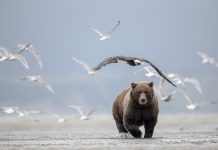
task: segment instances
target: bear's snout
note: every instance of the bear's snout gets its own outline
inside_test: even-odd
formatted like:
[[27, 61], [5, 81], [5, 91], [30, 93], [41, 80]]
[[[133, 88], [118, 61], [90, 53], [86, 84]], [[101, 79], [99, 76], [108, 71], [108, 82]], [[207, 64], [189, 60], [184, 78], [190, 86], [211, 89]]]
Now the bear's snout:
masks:
[[139, 100], [139, 104], [144, 105], [147, 103], [147, 98], [145, 94], [143, 93], [144, 94], [140, 94]]

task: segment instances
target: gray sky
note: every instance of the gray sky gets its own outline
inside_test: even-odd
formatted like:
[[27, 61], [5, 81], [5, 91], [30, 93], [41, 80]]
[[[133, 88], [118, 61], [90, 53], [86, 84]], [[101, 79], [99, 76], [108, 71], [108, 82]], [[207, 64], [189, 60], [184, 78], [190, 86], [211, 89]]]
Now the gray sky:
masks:
[[[99, 108], [99, 113], [111, 113], [112, 102], [121, 91], [129, 86], [131, 82], [144, 80], [151, 81], [155, 79], [146, 78], [142, 72], [137, 75], [132, 73], [141, 67], [133, 68], [124, 64], [111, 65], [100, 70], [96, 76], [88, 76], [81, 66], [72, 61], [71, 57], [74, 56], [94, 66], [108, 56], [121, 55], [142, 57], [151, 61], [164, 72], [175, 72], [188, 77], [196, 77], [202, 85], [203, 93], [199, 94], [192, 86], [188, 86], [186, 90], [192, 97], [198, 101], [207, 101], [214, 100], [218, 101], [217, 91], [218, 87], [218, 68], [210, 65], [203, 65], [197, 51], [202, 51], [218, 60], [218, 1], [216, 0], [144, 0], [130, 1], [122, 0], [118, 1], [114, 0], [107, 1], [97, 0], [88, 1], [84, 0], [21, 0], [17, 1], [9, 0], [0, 0], [0, 47], [13, 48], [18, 44], [32, 42], [33, 46], [40, 52], [43, 60], [44, 70], [40, 70], [34, 57], [28, 53], [24, 54], [29, 63], [31, 70], [26, 70], [20, 63], [8, 62], [0, 62], [0, 68], [1, 72], [0, 79], [0, 94], [1, 96], [0, 105], [5, 106], [17, 105], [25, 109], [45, 109], [49, 111], [56, 111], [62, 113], [71, 113], [72, 111], [64, 106], [71, 104], [80, 104], [89, 109], [95, 107]], [[15, 81], [25, 75], [42, 74], [52, 85], [56, 93], [55, 95], [38, 85], [26, 82], [20, 83]], [[160, 102], [160, 108], [162, 112], [190, 112], [185, 109], [186, 102], [182, 96], [177, 95], [171, 103], [166, 103]], [[108, 30], [117, 23], [120, 19], [121, 24], [113, 34], [111, 39], [102, 42], [98, 40], [99, 36], [89, 28], [94, 27], [104, 31]], [[196, 112], [216, 112], [218, 105], [204, 107]]]

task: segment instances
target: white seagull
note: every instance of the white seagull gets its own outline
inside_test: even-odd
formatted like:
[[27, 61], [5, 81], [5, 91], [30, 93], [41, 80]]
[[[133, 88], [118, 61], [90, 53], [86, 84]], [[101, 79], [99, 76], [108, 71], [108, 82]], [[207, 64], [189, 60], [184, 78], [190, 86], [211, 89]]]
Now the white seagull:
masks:
[[91, 29], [97, 33], [100, 37], [99, 41], [100, 40], [101, 41], [111, 38], [111, 35], [114, 30], [120, 25], [120, 21], [118, 21], [118, 23], [108, 32], [104, 33], [98, 30], [99, 29], [91, 28]]
[[186, 108], [189, 110], [195, 110], [203, 106], [203, 105], [210, 104], [215, 104], [218, 102], [214, 101], [206, 102], [202, 103], [198, 103], [194, 102], [194, 100], [185, 93], [183, 91], [182, 93], [188, 102], [190, 104], [186, 105]]
[[149, 65], [150, 66], [146, 66], [141, 69], [138, 70], [133, 73], [137, 74], [139, 71], [145, 70], [148, 72], [144, 75], [148, 77], [153, 77], [153, 76], [158, 78], [162, 78], [161, 77], [153, 67]]
[[89, 75], [93, 75], [97, 73], [97, 72], [90, 67], [87, 63], [80, 60], [75, 57], [72, 57], [73, 60], [77, 63], [83, 66], [83, 67], [87, 72]]
[[163, 88], [163, 84], [164, 80], [162, 77], [160, 80], [159, 87], [154, 86], [154, 90], [158, 95], [162, 101], [168, 102], [172, 100], [172, 96], [176, 94], [177, 93], [177, 89], [173, 91], [169, 94], [166, 94], [166, 93]]
[[19, 117], [26, 117], [34, 121], [39, 123], [40, 121], [39, 120], [34, 118], [31, 116], [30, 115], [30, 114], [34, 114], [43, 113], [40, 111], [26, 111], [20, 110], [19, 108], [15, 110], [15, 113], [17, 113]]
[[203, 64], [207, 63], [212, 64], [216, 64], [216, 60], [214, 58], [210, 57], [206, 54], [202, 52], [198, 51], [198, 53], [201, 57], [202, 58], [202, 62]]
[[7, 114], [11, 114], [15, 113], [15, 111], [19, 108], [15, 106], [13, 107], [0, 107], [0, 110], [4, 111], [3, 112]]
[[180, 85], [182, 85], [184, 87], [186, 82], [187, 83], [193, 84], [196, 89], [199, 93], [202, 93], [202, 89], [199, 81], [195, 78], [184, 77], [178, 74], [174, 73], [168, 73], [167, 76], [172, 79], [175, 83], [175, 84]]
[[27, 43], [29, 44], [21, 44], [17, 45], [17, 49], [18, 47], [20, 49], [19, 54], [23, 53], [24, 51], [28, 51], [33, 54], [36, 58], [41, 70], [43, 69], [43, 64], [41, 58], [41, 57], [38, 52], [33, 46], [31, 43]]
[[42, 85], [46, 87], [50, 92], [55, 93], [52, 87], [47, 80], [43, 79], [44, 78], [40, 75], [34, 75], [30, 76], [27, 76], [19, 80], [22, 81], [27, 80], [33, 82], [37, 82]]
[[78, 119], [83, 120], [87, 120], [91, 119], [91, 115], [97, 110], [95, 109], [93, 109], [87, 114], [82, 110], [81, 109], [79, 106], [71, 105], [69, 105], [69, 107], [75, 109], [79, 112], [80, 116], [80, 118]]
[[60, 123], [66, 123], [68, 120], [68, 118], [62, 117], [56, 114], [52, 115], [56, 118], [57, 118], [57, 122]]
[[7, 49], [3, 48], [0, 48], [0, 62], [5, 61], [18, 61], [27, 69], [29, 69], [29, 66], [26, 60], [23, 56], [18, 54], [14, 54], [10, 53]]

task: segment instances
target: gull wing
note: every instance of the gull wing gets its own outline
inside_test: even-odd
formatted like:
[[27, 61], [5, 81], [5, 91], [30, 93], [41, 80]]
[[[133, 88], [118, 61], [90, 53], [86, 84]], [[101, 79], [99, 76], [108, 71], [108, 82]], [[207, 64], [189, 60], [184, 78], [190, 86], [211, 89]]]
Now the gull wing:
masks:
[[77, 63], [81, 65], [89, 72], [94, 72], [94, 70], [92, 70], [92, 68], [86, 63], [80, 60], [75, 57], [72, 57], [73, 60]]
[[44, 86], [50, 91], [53, 93], [55, 93], [52, 87], [48, 81], [44, 79], [43, 79], [40, 75], [37, 79], [38, 82]]
[[36, 58], [41, 70], [43, 69], [43, 65], [41, 57], [37, 51], [33, 48], [31, 46], [30, 51]]
[[97, 108], [93, 109], [87, 114], [88, 117], [92, 115], [97, 109]]
[[29, 66], [25, 58], [21, 55], [17, 54], [16, 56], [15, 54], [16, 59], [20, 61], [23, 66], [27, 69], [29, 69]]
[[201, 86], [198, 80], [193, 78], [184, 78], [184, 82], [188, 82], [193, 84], [199, 93], [203, 93], [202, 92]]
[[69, 105], [69, 107], [70, 107], [77, 110], [81, 116], [86, 116], [85, 112], [81, 110], [82, 109], [78, 106], [73, 105]]
[[94, 66], [93, 70], [96, 71], [102, 68], [102, 67], [112, 63], [118, 63], [118, 56], [114, 56], [116, 57], [109, 57], [104, 60], [99, 64], [95, 67]]
[[91, 29], [99, 35], [99, 36], [104, 37], [106, 35], [97, 29], [91, 27]]
[[181, 92], [184, 96], [188, 102], [189, 104], [193, 105], [194, 103], [192, 99], [184, 92], [181, 91]]
[[0, 55], [3, 56], [8, 56], [9, 55], [9, 51], [5, 48], [0, 47]]
[[120, 24], [120, 19], [118, 22], [107, 34], [108, 35], [112, 34], [112, 33]]

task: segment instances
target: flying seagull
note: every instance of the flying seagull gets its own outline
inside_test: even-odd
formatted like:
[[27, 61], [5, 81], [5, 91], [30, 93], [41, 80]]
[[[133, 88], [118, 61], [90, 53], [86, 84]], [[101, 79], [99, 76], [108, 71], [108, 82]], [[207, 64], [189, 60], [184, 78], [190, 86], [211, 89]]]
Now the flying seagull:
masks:
[[199, 93], [202, 93], [202, 89], [199, 81], [195, 78], [184, 77], [178, 74], [174, 73], [171, 73], [167, 74], [168, 77], [172, 79], [175, 83], [175, 84], [180, 85], [182, 85], [184, 88], [186, 82], [187, 83], [193, 84], [196, 89]]
[[131, 66], [136, 66], [141, 65], [145, 62], [147, 63], [155, 69], [160, 76], [166, 80], [171, 84], [176, 87], [176, 85], [169, 80], [162, 72], [162, 71], [157, 68], [154, 64], [147, 60], [142, 58], [133, 57], [119, 56], [112, 56], [114, 57], [109, 57], [102, 61], [102, 62], [92, 69], [92, 70], [97, 71], [102, 68], [102, 67], [112, 63], [118, 63], [118, 60], [123, 61], [130, 65]]
[[37, 122], [39, 122], [39, 120], [35, 119], [31, 116], [29, 115], [31, 114], [42, 113], [42, 111], [23, 111], [18, 108], [19, 107], [13, 106], [11, 107], [0, 107], [0, 110], [2, 110], [7, 114], [12, 114], [16, 113], [18, 116], [19, 117], [26, 117]]
[[56, 118], [57, 118], [57, 122], [60, 123], [64, 123], [68, 121], [68, 118], [62, 117], [56, 114], [52, 115]]
[[100, 40], [101, 41], [111, 38], [111, 35], [114, 30], [120, 25], [120, 21], [118, 21], [118, 23], [108, 32], [102, 33], [104, 32], [99, 31], [98, 29], [92, 28], [91, 29], [97, 33], [100, 37], [99, 41]]
[[75, 57], [72, 57], [73, 60], [77, 63], [83, 66], [84, 70], [85, 69], [89, 75], [93, 75], [97, 73], [97, 72], [92, 69], [88, 64], [80, 60]]
[[19, 80], [22, 81], [27, 80], [33, 82], [37, 82], [42, 85], [46, 87], [50, 92], [55, 93], [53, 89], [47, 80], [43, 79], [44, 78], [40, 75], [34, 75], [30, 76], [27, 76]]
[[214, 64], [215, 63], [215, 59], [211, 57], [210, 57], [206, 54], [202, 52], [198, 51], [198, 53], [202, 58], [202, 63], [205, 64], [205, 63]]
[[4, 113], [8, 114], [12, 114], [16, 112], [15, 111], [19, 108], [17, 107], [13, 106], [15, 107], [0, 107], [0, 111], [1, 109]]
[[91, 115], [96, 111], [96, 109], [92, 109], [87, 115], [79, 106], [72, 105], [69, 105], [69, 107], [75, 109], [79, 112], [80, 116], [80, 118], [78, 119], [83, 120], [87, 120], [91, 119]]
[[31, 114], [35, 114], [42, 113], [42, 111], [26, 111], [20, 110], [19, 108], [15, 110], [15, 113], [17, 113], [19, 117], [26, 117], [34, 121], [39, 123], [40, 121], [39, 120], [34, 118], [31, 116], [29, 115]]
[[148, 77], [154, 77], [152, 76], [160, 78], [160, 76], [157, 72], [152, 66], [149, 65], [144, 67], [143, 68], [136, 71], [133, 73], [137, 74], [139, 71], [146, 70], [147, 72], [145, 75]]
[[218, 102], [214, 101], [206, 102], [202, 103], [198, 103], [194, 102], [194, 100], [185, 93], [183, 91], [182, 93], [188, 102], [190, 104], [186, 105], [186, 108], [189, 110], [195, 110], [203, 106], [204, 105], [211, 104], [215, 104]]
[[162, 101], [168, 102], [172, 100], [172, 96], [176, 94], [177, 93], [177, 89], [173, 91], [169, 94], [166, 94], [166, 93], [163, 88], [163, 85], [164, 81], [162, 77], [160, 80], [159, 86], [158, 87], [154, 86], [154, 90], [159, 96]]
[[18, 54], [14, 54], [10, 53], [7, 49], [3, 48], [0, 48], [0, 62], [5, 61], [18, 61], [27, 69], [29, 69], [29, 66], [26, 60], [22, 55]]
[[43, 66], [42, 62], [41, 57], [38, 52], [33, 46], [31, 43], [27, 43], [29, 44], [22, 44], [16, 45], [18, 46], [16, 47], [20, 49], [19, 54], [23, 53], [24, 51], [28, 51], [33, 54], [36, 58], [41, 70], [42, 70]]

